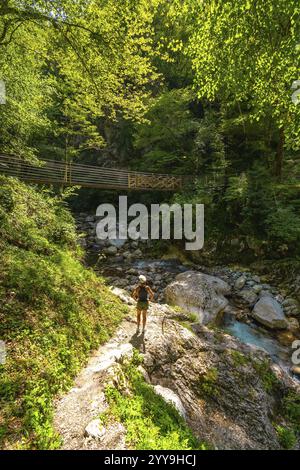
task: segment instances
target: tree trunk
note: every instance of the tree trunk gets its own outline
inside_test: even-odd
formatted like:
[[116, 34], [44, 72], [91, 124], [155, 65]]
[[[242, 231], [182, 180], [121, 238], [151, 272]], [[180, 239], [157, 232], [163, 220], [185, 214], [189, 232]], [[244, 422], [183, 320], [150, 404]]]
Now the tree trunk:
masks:
[[280, 181], [282, 176], [282, 171], [284, 152], [284, 148], [285, 138], [284, 129], [283, 127], [278, 131], [280, 132], [279, 136], [279, 140], [276, 153], [274, 164], [274, 174], [276, 178]]

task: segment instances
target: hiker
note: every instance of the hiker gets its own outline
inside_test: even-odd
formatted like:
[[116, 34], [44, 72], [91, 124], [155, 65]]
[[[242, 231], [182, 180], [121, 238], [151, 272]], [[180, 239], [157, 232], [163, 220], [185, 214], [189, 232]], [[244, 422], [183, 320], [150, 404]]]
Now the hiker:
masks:
[[141, 314], [143, 317], [143, 333], [145, 332], [145, 328], [147, 317], [147, 312], [149, 305], [149, 301], [152, 301], [154, 297], [154, 294], [150, 287], [147, 284], [147, 280], [145, 276], [141, 275], [139, 277], [139, 284], [134, 290], [132, 295], [135, 300], [137, 300], [137, 332], [139, 331], [140, 327]]

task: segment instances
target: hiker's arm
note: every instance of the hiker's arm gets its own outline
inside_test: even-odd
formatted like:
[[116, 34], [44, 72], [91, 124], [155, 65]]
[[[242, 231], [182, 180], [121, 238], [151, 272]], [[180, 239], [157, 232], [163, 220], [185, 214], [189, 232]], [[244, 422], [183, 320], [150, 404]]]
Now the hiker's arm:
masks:
[[138, 287], [137, 287], [133, 290], [132, 295], [133, 299], [137, 300], [138, 296]]
[[149, 300], [152, 301], [153, 301], [154, 297], [154, 293], [150, 287], [148, 287], [147, 290], [149, 294]]

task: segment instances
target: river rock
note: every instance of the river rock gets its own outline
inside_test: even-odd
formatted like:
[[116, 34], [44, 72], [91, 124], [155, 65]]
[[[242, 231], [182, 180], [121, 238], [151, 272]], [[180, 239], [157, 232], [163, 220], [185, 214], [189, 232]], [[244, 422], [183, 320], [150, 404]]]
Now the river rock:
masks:
[[296, 299], [288, 297], [282, 302], [283, 307], [289, 307], [296, 306], [297, 308], [299, 307], [299, 303]]
[[240, 276], [235, 282], [234, 287], [235, 289], [240, 290], [245, 286], [246, 280], [247, 280], [245, 276]]
[[284, 346], [290, 347], [293, 342], [295, 339], [295, 334], [292, 332], [286, 329], [287, 330], [279, 330], [277, 336], [277, 338], [280, 344]]
[[143, 256], [143, 254], [141, 250], [140, 249], [136, 249], [132, 254], [134, 258], [142, 258]]
[[253, 285], [252, 289], [254, 293], [259, 294], [262, 290], [262, 286], [260, 284], [257, 284]]
[[125, 251], [123, 254], [124, 258], [128, 260], [130, 260], [132, 257], [132, 255], [130, 251]]
[[100, 419], [95, 419], [92, 421], [86, 426], [85, 431], [84, 433], [86, 437], [88, 437], [96, 439], [100, 438], [104, 435], [106, 431], [104, 427], [101, 423]]
[[288, 318], [287, 320], [288, 326], [288, 330], [296, 334], [299, 333], [299, 321], [295, 318]]
[[[110, 289], [114, 295], [115, 295], [120, 298], [123, 302], [129, 305], [135, 305], [135, 300], [130, 296], [126, 290], [116, 287], [111, 287]], [[128, 286], [132, 288], [131, 290], [133, 290], [135, 286]]]
[[243, 288], [242, 290], [238, 292], [238, 296], [243, 302], [249, 306], [250, 306], [254, 305], [257, 300], [257, 293], [251, 288]]
[[107, 246], [104, 250], [104, 253], [110, 256], [116, 255], [118, 251], [117, 247], [113, 245], [112, 245], [108, 247]]
[[165, 298], [168, 303], [181, 307], [187, 311], [198, 314], [200, 323], [206, 323], [215, 321], [218, 313], [226, 307], [228, 300], [223, 296], [229, 294], [231, 290], [229, 285], [224, 281], [217, 277], [194, 271], [187, 271], [176, 276], [175, 280], [168, 285], [164, 292]]
[[300, 308], [299, 303], [296, 299], [290, 298], [286, 298], [282, 303], [283, 308], [284, 306], [284, 311], [287, 317], [288, 316], [298, 316], [300, 311]]
[[281, 306], [274, 298], [269, 295], [265, 295], [261, 297], [255, 305], [251, 313], [252, 317], [260, 323], [265, 326], [272, 329], [287, 329], [288, 324]]

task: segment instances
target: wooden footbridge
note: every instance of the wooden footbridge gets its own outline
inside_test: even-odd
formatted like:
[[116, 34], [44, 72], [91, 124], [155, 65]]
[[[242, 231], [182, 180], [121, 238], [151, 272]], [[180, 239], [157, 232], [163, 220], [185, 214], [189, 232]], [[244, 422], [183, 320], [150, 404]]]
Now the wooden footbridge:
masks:
[[16, 156], [6, 155], [0, 155], [0, 173], [9, 176], [16, 177], [22, 180], [39, 184], [46, 184], [66, 186], [76, 186], [105, 189], [146, 190], [179, 191], [187, 181], [187, 177], [164, 174], [147, 173], [116, 169], [76, 163], [51, 160], [43, 160], [36, 164], [31, 163]]

